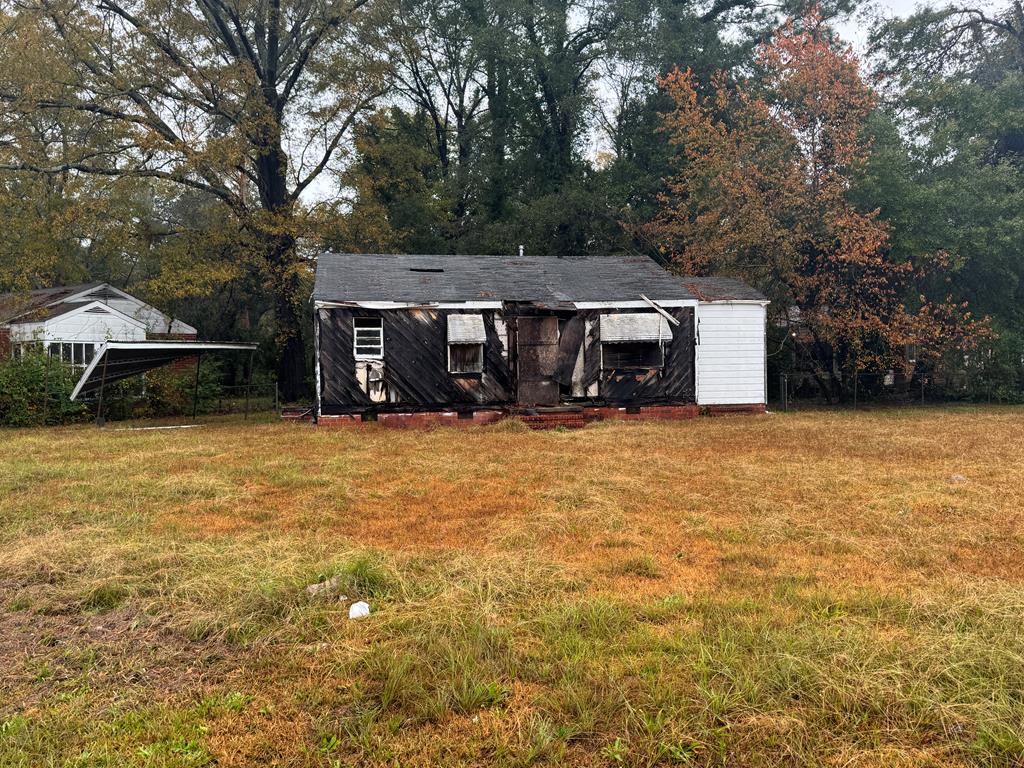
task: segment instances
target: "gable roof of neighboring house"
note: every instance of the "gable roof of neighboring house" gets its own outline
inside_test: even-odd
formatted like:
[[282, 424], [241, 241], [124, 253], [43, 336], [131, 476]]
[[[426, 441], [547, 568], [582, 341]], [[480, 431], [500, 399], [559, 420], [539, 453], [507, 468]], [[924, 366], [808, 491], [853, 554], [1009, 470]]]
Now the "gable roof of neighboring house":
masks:
[[[100, 281], [67, 286], [60, 286], [33, 290], [27, 293], [14, 293], [0, 294], [0, 323], [7, 323], [21, 318], [26, 314], [40, 312], [41, 316], [46, 314], [45, 310], [52, 305], [57, 305], [72, 297], [103, 285]], [[34, 316], [23, 321], [34, 321], [39, 318]]]
[[24, 294], [12, 293], [0, 295], [0, 324], [27, 323], [44, 321], [69, 312], [91, 302], [102, 302], [108, 309], [145, 326], [146, 322], [106, 304], [111, 301], [122, 300], [136, 303], [139, 307], [157, 315], [168, 325], [171, 333], [194, 334], [196, 329], [182, 321], [171, 318], [161, 311], [124, 291], [104, 282], [92, 282], [66, 286], [60, 286], [34, 290]]
[[480, 301], [519, 301], [551, 306], [567, 306], [576, 302], [639, 301], [641, 293], [654, 300], [692, 300], [696, 297], [675, 277], [647, 257], [626, 255], [577, 257], [349, 254], [325, 253], [319, 256], [313, 298], [320, 301], [387, 301], [413, 303]]
[[146, 327], [144, 322], [98, 300], [58, 304], [41, 308], [16, 319], [17, 324], [45, 323], [51, 320], [76, 314], [89, 314], [114, 316], [140, 328]]

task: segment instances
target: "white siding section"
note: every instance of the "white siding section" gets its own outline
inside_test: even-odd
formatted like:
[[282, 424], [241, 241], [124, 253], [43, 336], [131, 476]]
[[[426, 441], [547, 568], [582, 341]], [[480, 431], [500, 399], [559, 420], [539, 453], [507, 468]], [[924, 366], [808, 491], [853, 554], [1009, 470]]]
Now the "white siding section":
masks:
[[150, 333], [196, 334], [196, 328], [177, 320], [173, 320], [164, 313], [134, 297], [128, 295], [116, 290], [103, 286], [83, 296], [81, 300], [89, 301], [100, 300], [122, 313], [136, 319], [145, 324]]
[[766, 402], [765, 389], [765, 332], [766, 308], [758, 304], [719, 302], [721, 303], [701, 303], [697, 310], [697, 333], [698, 339], [696, 359], [697, 403], [703, 405], [761, 404]]
[[82, 306], [81, 310], [67, 313], [43, 322], [15, 324], [11, 326], [11, 341], [50, 341], [101, 342], [109, 340], [116, 341], [144, 341], [146, 337], [146, 328], [141, 323], [118, 313], [106, 312], [99, 314], [86, 311], [90, 307], [103, 306], [94, 303]]

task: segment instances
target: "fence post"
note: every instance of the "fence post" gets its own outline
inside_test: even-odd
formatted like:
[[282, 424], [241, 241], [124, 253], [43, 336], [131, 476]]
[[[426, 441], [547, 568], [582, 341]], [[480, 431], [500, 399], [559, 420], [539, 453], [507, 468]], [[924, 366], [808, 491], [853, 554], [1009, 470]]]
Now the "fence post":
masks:
[[280, 412], [279, 395], [279, 384], [277, 380], [275, 380], [274, 385], [274, 412]]
[[50, 396], [49, 385], [50, 387], [50, 368], [51, 358], [47, 347], [46, 354], [46, 361], [44, 377], [43, 400], [43, 426], [47, 425], [48, 417], [48, 403]]
[[104, 426], [105, 420], [103, 413], [103, 400], [107, 369], [107, 364], [109, 357], [109, 351], [104, 349], [102, 372], [98, 400], [96, 420], [96, 425], [100, 427]]
[[196, 363], [193, 399], [192, 420], [196, 419], [197, 415], [198, 399], [198, 393], [200, 377], [200, 370], [202, 355], [201, 351], [197, 356]]

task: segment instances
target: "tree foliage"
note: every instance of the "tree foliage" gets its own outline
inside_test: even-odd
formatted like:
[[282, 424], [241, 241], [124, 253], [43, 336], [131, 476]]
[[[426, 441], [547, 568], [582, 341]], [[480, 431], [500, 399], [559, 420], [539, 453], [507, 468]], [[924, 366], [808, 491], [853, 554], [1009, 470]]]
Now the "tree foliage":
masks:
[[904, 349], [911, 344], [933, 359], [952, 348], [968, 348], [985, 327], [955, 300], [931, 301], [914, 289], [932, 270], [947, 271], [951, 263], [940, 256], [895, 262], [889, 250], [890, 227], [873, 211], [862, 212], [848, 199], [852, 175], [861, 172], [870, 154], [863, 128], [875, 105], [874, 95], [863, 81], [852, 50], [840, 48], [815, 9], [782, 27], [758, 52], [759, 81], [731, 88], [722, 74], [716, 77], [711, 96], [701, 96], [692, 73], [675, 71], [661, 81], [676, 108], [663, 117], [670, 144], [680, 147], [679, 169], [668, 181], [662, 210], [643, 231], [683, 274], [738, 274], [766, 287], [773, 299], [777, 325], [789, 328], [797, 352], [814, 370], [828, 392], [839, 392], [842, 371], [907, 366]]
[[811, 15], [802, 0], [436, 0], [193, 0], [168, 4], [141, 0], [0, 0], [0, 291], [102, 278], [132, 291], [199, 327], [204, 336], [261, 338], [289, 398], [303, 388], [311, 253], [318, 249], [458, 253], [574, 254], [636, 251], [688, 271], [740, 273], [767, 289], [780, 323], [800, 306], [804, 345], [782, 366], [817, 363], [824, 386], [835, 394], [849, 370], [892, 366], [906, 340], [964, 368], [961, 340], [979, 337], [963, 303], [1000, 333], [971, 356], [962, 381], [1008, 380], [1024, 353], [1024, 26], [1020, 0], [1001, 0], [1001, 7], [922, 7], [906, 18], [880, 19], [871, 30], [872, 78], [828, 29], [828, 20], [853, 8], [856, 0], [828, 0]]

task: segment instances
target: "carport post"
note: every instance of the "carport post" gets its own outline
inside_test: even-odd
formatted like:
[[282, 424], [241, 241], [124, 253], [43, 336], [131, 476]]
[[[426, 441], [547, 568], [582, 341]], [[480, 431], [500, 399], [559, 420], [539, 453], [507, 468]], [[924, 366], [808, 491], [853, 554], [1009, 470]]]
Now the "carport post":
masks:
[[245, 396], [245, 409], [244, 418], [247, 419], [249, 414], [249, 404], [251, 381], [253, 370], [253, 361], [254, 351], [250, 351], [250, 356], [248, 362], [248, 371], [246, 379]]
[[103, 364], [98, 399], [97, 413], [95, 422], [98, 427], [102, 427], [105, 422], [103, 415], [103, 399], [108, 359], [109, 361], [109, 350], [104, 350]]
[[201, 361], [202, 357], [201, 351], [197, 356], [195, 375], [192, 417], [194, 420], [197, 416], [198, 394]]

